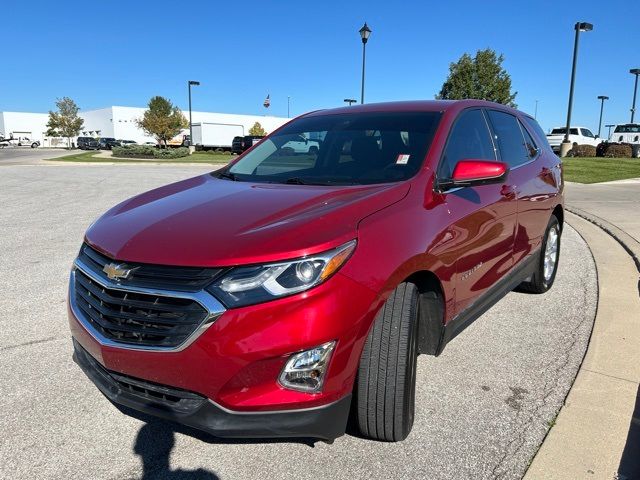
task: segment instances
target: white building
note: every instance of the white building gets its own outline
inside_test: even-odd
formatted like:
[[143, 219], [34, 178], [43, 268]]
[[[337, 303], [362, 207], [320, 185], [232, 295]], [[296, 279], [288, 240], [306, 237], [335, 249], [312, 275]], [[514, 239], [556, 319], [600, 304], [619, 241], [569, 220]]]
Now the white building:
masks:
[[[156, 140], [147, 135], [137, 126], [136, 120], [142, 118], [146, 108], [112, 106], [95, 110], [81, 111], [78, 115], [84, 119], [84, 124], [79, 136], [110, 137], [142, 143]], [[0, 134], [7, 138], [27, 137], [40, 141], [43, 147], [62, 146], [56, 140], [46, 136], [48, 113], [4, 112], [0, 112]], [[192, 123], [213, 123], [236, 126], [247, 135], [250, 128], [257, 122], [269, 133], [290, 119], [279, 117], [192, 111]], [[183, 112], [187, 117], [189, 112]]]

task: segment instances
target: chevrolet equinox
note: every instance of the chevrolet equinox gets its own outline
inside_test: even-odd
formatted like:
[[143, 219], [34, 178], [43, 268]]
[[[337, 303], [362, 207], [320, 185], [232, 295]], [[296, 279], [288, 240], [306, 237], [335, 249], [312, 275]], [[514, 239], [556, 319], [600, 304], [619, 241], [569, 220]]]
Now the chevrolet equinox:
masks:
[[[552, 286], [557, 270], [563, 221], [563, 186], [561, 161], [552, 151], [541, 128], [532, 117], [508, 107], [480, 100], [382, 103], [313, 112], [294, 119], [259, 142], [222, 169], [142, 193], [110, 209], [89, 228], [71, 272], [68, 303], [75, 361], [103, 394], [127, 413], [143, 412], [176, 421], [220, 437], [312, 437], [330, 442], [344, 433], [350, 415], [361, 436], [384, 441], [405, 440], [413, 425], [418, 354], [439, 355], [447, 343], [512, 289], [542, 294]], [[318, 148], [298, 148], [302, 142]]]

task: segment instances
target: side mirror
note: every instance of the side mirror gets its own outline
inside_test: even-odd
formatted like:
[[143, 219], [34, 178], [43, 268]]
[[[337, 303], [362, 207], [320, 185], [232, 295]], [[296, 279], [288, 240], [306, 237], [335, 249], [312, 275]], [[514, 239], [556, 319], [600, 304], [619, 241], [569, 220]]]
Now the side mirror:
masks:
[[442, 192], [452, 188], [476, 186], [499, 183], [503, 183], [509, 171], [508, 165], [502, 162], [480, 160], [462, 160], [457, 163], [455, 167], [451, 178], [440, 180], [437, 185]]

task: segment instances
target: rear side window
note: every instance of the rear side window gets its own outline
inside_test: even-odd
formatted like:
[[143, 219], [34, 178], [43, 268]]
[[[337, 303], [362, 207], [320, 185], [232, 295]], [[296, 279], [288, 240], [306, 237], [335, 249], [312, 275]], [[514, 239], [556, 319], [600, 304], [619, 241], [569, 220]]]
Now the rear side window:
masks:
[[455, 122], [448, 139], [438, 173], [440, 178], [451, 178], [454, 169], [457, 163], [461, 160], [469, 159], [486, 160], [496, 161], [495, 150], [490, 135], [484, 115], [480, 109], [465, 110]]
[[525, 142], [521, 128], [516, 117], [510, 114], [493, 110], [489, 110], [488, 115], [493, 127], [494, 135], [500, 151], [502, 161], [506, 163], [512, 168], [527, 162], [530, 160], [529, 152], [525, 145]]
[[530, 117], [526, 116], [524, 118], [524, 122], [538, 137], [539, 146], [540, 145], [547, 147], [549, 147], [548, 140], [545, 133], [536, 120]]
[[536, 143], [523, 124], [519, 122], [524, 139], [525, 144], [525, 148], [527, 149], [530, 160], [536, 157], [539, 151], [538, 147], [537, 147]]

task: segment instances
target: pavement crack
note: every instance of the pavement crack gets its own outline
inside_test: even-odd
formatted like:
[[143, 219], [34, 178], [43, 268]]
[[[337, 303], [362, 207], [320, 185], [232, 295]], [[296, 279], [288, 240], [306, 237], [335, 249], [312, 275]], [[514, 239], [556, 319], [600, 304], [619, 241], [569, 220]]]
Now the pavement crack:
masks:
[[1, 352], [7, 351], [27, 346], [40, 344], [63, 339], [58, 337], [47, 337], [43, 339], [29, 341], [18, 344], [0, 347]]

